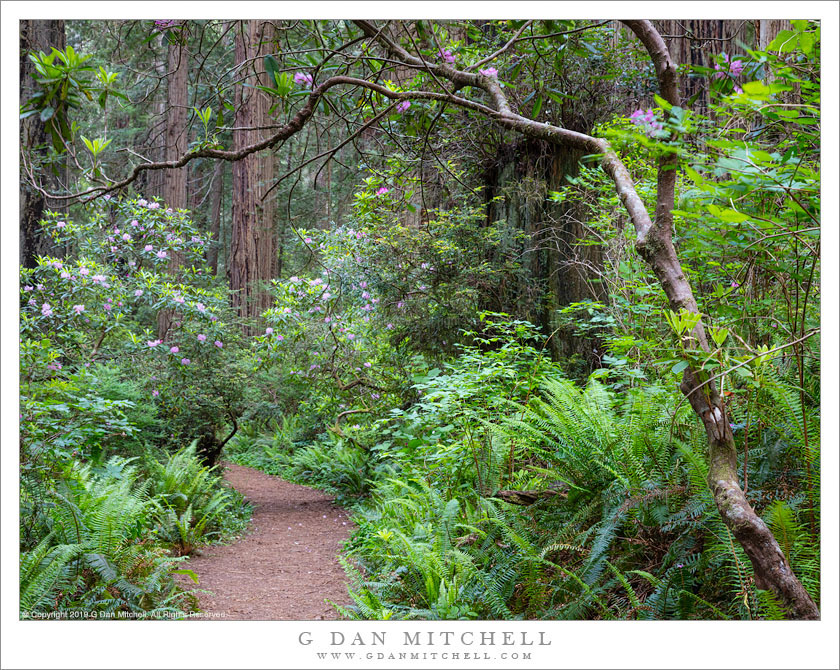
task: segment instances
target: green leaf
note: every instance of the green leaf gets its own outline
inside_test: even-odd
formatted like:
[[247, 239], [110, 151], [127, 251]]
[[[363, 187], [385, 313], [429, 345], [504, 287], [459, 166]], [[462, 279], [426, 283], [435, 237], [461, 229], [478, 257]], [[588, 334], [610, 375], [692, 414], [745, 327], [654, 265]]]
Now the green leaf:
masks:
[[798, 42], [795, 32], [790, 30], [782, 30], [767, 47], [768, 52], [778, 51], [783, 52], [788, 52], [794, 50]]
[[671, 110], [673, 105], [663, 98], [656, 94], [654, 94], [654, 99], [657, 105], [667, 111]]
[[679, 361], [673, 366], [671, 370], [673, 374], [679, 374], [689, 366], [689, 363], [686, 361]]
[[279, 74], [280, 70], [279, 66], [276, 60], [270, 55], [266, 55], [264, 58], [264, 63], [266, 71], [268, 75], [269, 80], [276, 83], [277, 81], [277, 75]]
[[742, 87], [745, 94], [751, 97], [761, 99], [768, 99], [770, 94], [770, 90], [768, 86], [762, 82], [758, 81], [744, 83]]
[[535, 119], [537, 118], [541, 110], [543, 103], [544, 98], [541, 92], [537, 97], [532, 110], [532, 118]]
[[185, 575], [192, 579], [195, 584], [199, 584], [199, 579], [196, 573], [189, 569], [178, 569], [176, 570], [172, 570], [172, 574], [176, 574]]
[[40, 117], [41, 121], [45, 122], [53, 117], [55, 111], [53, 107], [49, 106], [45, 108], [40, 112]]

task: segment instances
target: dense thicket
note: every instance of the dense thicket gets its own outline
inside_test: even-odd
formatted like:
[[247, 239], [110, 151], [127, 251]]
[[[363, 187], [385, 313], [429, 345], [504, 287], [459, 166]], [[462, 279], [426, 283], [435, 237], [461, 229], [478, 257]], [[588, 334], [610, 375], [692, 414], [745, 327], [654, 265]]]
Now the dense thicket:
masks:
[[135, 610], [170, 617], [194, 606], [170, 577], [179, 559], [201, 540], [240, 529], [244, 508], [208, 469], [222, 456], [333, 491], [355, 507], [359, 526], [344, 557], [356, 605], [342, 614], [366, 618], [808, 618], [819, 616], [820, 27], [815, 22], [479, 21], [158, 21], [66, 22], [65, 43], [22, 42], [22, 120], [21, 335], [22, 613], [41, 608]]

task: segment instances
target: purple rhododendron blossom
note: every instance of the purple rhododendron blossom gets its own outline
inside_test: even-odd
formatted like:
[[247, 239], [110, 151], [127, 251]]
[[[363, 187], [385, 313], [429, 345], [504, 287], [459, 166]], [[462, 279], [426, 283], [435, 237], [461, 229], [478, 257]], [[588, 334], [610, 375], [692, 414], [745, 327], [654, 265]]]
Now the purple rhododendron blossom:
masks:
[[203, 342], [206, 340], [206, 335], [202, 334], [198, 334], [197, 337], [198, 341]]
[[488, 68], [479, 70], [479, 73], [485, 76], [497, 76], [498, 72], [497, 68], [491, 67]]
[[311, 87], [313, 83], [313, 78], [311, 74], [299, 72], [294, 75], [294, 82], [300, 86], [307, 85]]
[[448, 49], [438, 51], [438, 56], [446, 62], [451, 64], [455, 62], [455, 57], [449, 49]]
[[223, 343], [221, 341], [217, 340], [214, 343], [216, 347], [221, 348], [223, 347]]
[[401, 114], [406, 112], [411, 106], [411, 102], [407, 100], [399, 103], [396, 107], [396, 111]]
[[170, 353], [176, 354], [174, 353], [179, 353], [179, 347], [175, 346], [172, 346], [170, 349]]
[[74, 311], [78, 314], [82, 313], [85, 309], [85, 306], [82, 304], [78, 304], [73, 306]]
[[181, 364], [184, 365], [188, 365], [191, 363], [190, 359], [186, 358], [182, 358], [181, 360]]
[[42, 315], [45, 316], [52, 316], [53, 312], [51, 307], [49, 303], [43, 303], [41, 310]]
[[639, 109], [634, 111], [629, 117], [631, 122], [645, 132], [649, 137], [654, 137], [664, 129], [663, 124], [656, 119], [653, 109], [649, 109], [645, 111]]

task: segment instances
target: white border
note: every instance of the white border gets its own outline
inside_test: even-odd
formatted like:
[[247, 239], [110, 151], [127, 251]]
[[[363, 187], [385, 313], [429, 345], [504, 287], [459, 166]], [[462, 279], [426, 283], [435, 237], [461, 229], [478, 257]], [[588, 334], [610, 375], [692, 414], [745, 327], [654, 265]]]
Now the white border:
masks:
[[[2, 245], [2, 373], [2, 523], [2, 667], [133, 668], [164, 667], [190, 668], [439, 667], [506, 667], [507, 661], [418, 661], [407, 663], [358, 660], [319, 663], [311, 648], [296, 643], [299, 633], [311, 630], [316, 637], [340, 630], [349, 639], [357, 632], [386, 631], [393, 640], [404, 630], [545, 631], [553, 646], [536, 649], [530, 662], [509, 667], [552, 668], [838, 668], [838, 427], [836, 373], [838, 369], [838, 184], [838, 6], [836, 2], [635, 2], [283, 2], [6, 2], [2, 3], [2, 136]], [[419, 623], [236, 622], [19, 622], [17, 595], [17, 318], [18, 123], [17, 119], [18, 19], [25, 18], [103, 19], [108, 18], [408, 18], [628, 18], [754, 18], [820, 18], [823, 22], [823, 150], [824, 212], [822, 281], [823, 285], [823, 512], [823, 620], [818, 623], [635, 622]], [[427, 650], [447, 652], [440, 644]], [[370, 646], [361, 651], [381, 651]]]

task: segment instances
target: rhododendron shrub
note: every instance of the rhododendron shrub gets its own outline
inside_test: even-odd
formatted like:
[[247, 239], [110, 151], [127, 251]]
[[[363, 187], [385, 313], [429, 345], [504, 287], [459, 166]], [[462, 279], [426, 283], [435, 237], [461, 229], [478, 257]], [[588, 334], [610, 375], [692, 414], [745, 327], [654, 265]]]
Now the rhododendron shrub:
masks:
[[[501, 248], [497, 225], [487, 225], [485, 212], [467, 197], [457, 209], [429, 213], [429, 220], [421, 227], [406, 224], [413, 213], [412, 196], [416, 185], [396, 160], [388, 174], [378, 174], [365, 180], [355, 195], [352, 221], [328, 231], [297, 231], [303, 247], [317, 254], [308, 276], [301, 273], [274, 282], [275, 305], [262, 315], [269, 327], [254, 338], [254, 350], [262, 368], [280, 374], [279, 386], [297, 388], [304, 402], [316, 406], [315, 411], [328, 426], [350, 411], [356, 412], [341, 430], [349, 433], [387, 409], [413, 398], [412, 378], [431, 367], [463, 337], [463, 330], [479, 326], [478, 314], [495, 280], [486, 260], [491, 253], [504, 265], [509, 252]], [[508, 269], [516, 270], [512, 259]]]
[[[210, 273], [203, 259], [209, 237], [197, 229], [185, 211], [173, 211], [160, 202], [141, 199], [106, 199], [89, 205], [88, 217], [75, 221], [53, 212], [41, 223], [56, 243], [75, 250], [66, 258], [41, 257], [34, 269], [21, 269], [21, 336], [23, 343], [38, 341], [40, 353], [33, 355], [33, 347], [21, 347], [21, 369], [25, 379], [37, 382], [59, 381], [76, 372], [114, 361], [123, 367], [124, 374], [145, 390], [148, 401], [156, 403], [163, 419], [169, 423], [166, 437], [179, 443], [220, 430], [236, 412], [234, 399], [242, 397], [235, 374], [224, 380], [229, 357], [235, 355], [236, 346], [223, 350], [224, 343], [234, 344], [236, 336], [229, 326], [227, 290]], [[169, 328], [160, 340], [156, 331], [159, 314], [163, 309], [172, 316]]]

